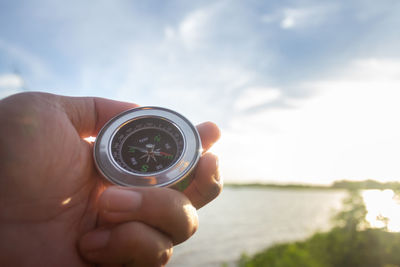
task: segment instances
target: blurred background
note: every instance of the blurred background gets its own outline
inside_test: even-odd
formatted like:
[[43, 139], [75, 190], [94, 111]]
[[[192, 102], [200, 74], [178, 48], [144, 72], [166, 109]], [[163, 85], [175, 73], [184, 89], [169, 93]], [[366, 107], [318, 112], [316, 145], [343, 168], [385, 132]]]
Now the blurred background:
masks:
[[[243, 253], [251, 255], [276, 243], [304, 240], [317, 231], [325, 232], [351, 223], [349, 218], [357, 219], [357, 227], [351, 228], [358, 234], [373, 229], [392, 234], [400, 230], [400, 220], [396, 181], [400, 181], [400, 125], [398, 121], [400, 110], [400, 0], [362, 0], [338, 1], [308, 0], [288, 1], [234, 0], [200, 1], [134, 1], [120, 0], [80, 1], [74, 0], [63, 2], [46, 0], [16, 1], [0, 0], [0, 98], [23, 91], [40, 91], [73, 96], [97, 96], [149, 105], [164, 106], [178, 111], [195, 123], [211, 120], [221, 126], [222, 138], [211, 151], [219, 155], [222, 175], [228, 186], [220, 198], [200, 211], [200, 229], [194, 238], [176, 248], [170, 266], [234, 266]], [[347, 221], [332, 223], [330, 218], [347, 207]], [[400, 266], [400, 260], [393, 259], [388, 263], [377, 263], [371, 266]], [[246, 256], [241, 256], [244, 266], [264, 266], [262, 262], [246, 264]], [[362, 189], [357, 196], [347, 193], [348, 188]], [[304, 266], [324, 266], [322, 260], [314, 264], [309, 262]], [[288, 263], [282, 265], [269, 262], [269, 266], [293, 266]], [[366, 212], [358, 216], [357, 207]], [[354, 182], [337, 183], [342, 179]], [[391, 257], [379, 255], [385, 260]]]

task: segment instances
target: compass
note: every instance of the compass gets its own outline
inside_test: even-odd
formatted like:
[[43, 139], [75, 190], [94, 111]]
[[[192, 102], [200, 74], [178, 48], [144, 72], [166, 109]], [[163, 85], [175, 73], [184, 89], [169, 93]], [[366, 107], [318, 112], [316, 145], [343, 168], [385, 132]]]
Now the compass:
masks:
[[195, 168], [201, 155], [201, 143], [199, 135], [195, 127], [185, 117], [174, 111], [159, 107], [140, 107], [123, 112], [110, 120], [99, 132], [94, 147], [94, 158], [97, 168], [102, 175], [112, 183], [123, 186], [144, 187], [152, 186], [157, 187], [171, 187], [183, 191], [191, 182]]

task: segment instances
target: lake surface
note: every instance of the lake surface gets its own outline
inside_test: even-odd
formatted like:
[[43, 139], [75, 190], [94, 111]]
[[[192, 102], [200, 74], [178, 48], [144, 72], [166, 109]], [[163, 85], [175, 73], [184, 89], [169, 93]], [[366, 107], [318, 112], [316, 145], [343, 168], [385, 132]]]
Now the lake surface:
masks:
[[227, 187], [217, 199], [199, 211], [200, 226], [196, 234], [189, 240], [174, 248], [174, 253], [168, 265], [174, 267], [216, 266], [220, 267], [225, 261], [230, 267], [240, 256], [244, 252], [251, 255], [273, 244], [286, 241], [305, 239], [318, 230], [328, 230], [331, 226], [330, 219], [341, 207], [341, 201], [348, 194], [344, 191], [318, 190], [304, 190], [253, 188], [231, 188]]

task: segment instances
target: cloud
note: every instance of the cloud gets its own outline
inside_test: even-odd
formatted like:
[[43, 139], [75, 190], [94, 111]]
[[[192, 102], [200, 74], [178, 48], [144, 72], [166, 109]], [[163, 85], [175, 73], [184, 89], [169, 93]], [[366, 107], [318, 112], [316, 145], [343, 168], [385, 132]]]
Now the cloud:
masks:
[[400, 9], [400, 2], [396, 0], [385, 0], [381, 2], [383, 4], [377, 4], [377, 2], [373, 0], [356, 0], [349, 4], [354, 8], [354, 13], [357, 20], [363, 22], [375, 19], [384, 20], [389, 17], [393, 17], [398, 19], [398, 12]]
[[193, 12], [186, 16], [184, 20], [180, 23], [179, 28], [179, 35], [184, 44], [186, 48], [191, 49], [195, 48], [201, 42], [204, 37], [205, 32], [207, 23], [212, 14], [210, 10], [201, 9]]
[[18, 75], [9, 73], [3, 73], [5, 74], [0, 74], [0, 99], [15, 93], [21, 92], [24, 85], [23, 79]]
[[271, 14], [266, 14], [261, 17], [262, 22], [269, 24], [272, 23], [278, 23], [281, 28], [286, 30], [300, 28], [305, 28], [313, 26], [318, 26], [322, 24], [329, 19], [329, 18], [334, 12], [338, 10], [338, 5], [328, 4], [330, 5], [320, 5], [301, 7], [297, 7], [283, 8]]
[[213, 12], [209, 9], [198, 9], [190, 13], [181, 21], [177, 27], [167, 26], [164, 28], [165, 41], [174, 45], [178, 45], [184, 48], [189, 50], [193, 50], [200, 47], [205, 40], [207, 35], [207, 25]]
[[259, 87], [251, 87], [249, 88], [245, 88], [237, 98], [234, 107], [237, 111], [242, 112], [256, 112], [261, 109], [274, 108], [279, 108], [286, 107], [283, 102], [284, 101], [282, 95], [282, 90], [277, 88]]
[[167, 25], [164, 30], [165, 41], [188, 50], [192, 50], [206, 48], [215, 43], [216, 32], [221, 31], [221, 15], [223, 18], [225, 10], [229, 7], [226, 1], [217, 1], [217, 2], [200, 7], [192, 10], [183, 16], [183, 18], [175, 25]]
[[365, 59], [360, 59], [354, 60], [351, 64], [351, 68], [352, 70], [350, 74], [353, 79], [357, 79], [365, 81], [400, 81], [400, 61], [396, 59], [390, 58], [369, 58]]
[[[340, 4], [324, 4], [314, 1], [301, 5], [273, 5], [267, 2], [261, 5], [248, 4], [241, 1], [224, 1], [183, 4], [175, 3], [155, 7], [150, 4], [139, 5], [121, 1], [113, 2], [101, 1], [96, 5], [75, 1], [60, 5], [48, 0], [42, 0], [30, 5], [26, 20], [19, 22], [34, 25], [48, 25], [46, 29], [28, 28], [47, 48], [41, 50], [51, 51], [37, 56], [39, 52], [30, 47], [18, 46], [28, 54], [21, 57], [34, 59], [25, 61], [28, 68], [35, 71], [43, 69], [47, 76], [31, 75], [26, 80], [30, 86], [35, 79], [34, 88], [44, 89], [51, 88], [53, 92], [76, 95], [96, 95], [133, 101], [142, 104], [155, 104], [175, 107], [199, 121], [212, 118], [223, 125], [228, 123], [237, 114], [251, 114], [260, 112], [264, 109], [291, 108], [296, 99], [312, 97], [316, 92], [303, 82], [321, 76], [336, 64], [342, 64], [342, 50], [352, 54], [359, 51], [356, 37], [350, 38], [346, 35], [337, 36], [332, 33], [338, 30], [313, 26], [324, 25], [344, 19], [336, 13], [344, 7]], [[253, 88], [272, 88], [280, 94], [272, 101], [268, 95], [258, 98], [256, 103], [252, 104], [247, 100], [246, 108], [240, 108], [243, 99], [251, 99]], [[305, 30], [298, 34], [287, 34], [292, 31], [310, 28], [319, 29], [311, 39]], [[27, 38], [15, 44], [32, 43], [31, 39]], [[352, 36], [360, 30], [347, 27]], [[282, 30], [281, 25], [285, 25], [287, 31]], [[260, 14], [265, 14], [261, 23]], [[273, 10], [266, 14], [264, 10]]]
[[[378, 121], [369, 107], [384, 111], [382, 116], [389, 118], [398, 110], [391, 105], [393, 113], [381, 106], [386, 100], [379, 95], [398, 97], [391, 88], [398, 87], [398, 59], [387, 59], [399, 53], [399, 40], [397, 32], [399, 21], [399, 5], [390, 0], [378, 2], [371, 0], [338, 1], [333, 4], [313, 0], [300, 3], [286, 3], [269, 1], [250, 3], [241, 1], [187, 2], [173, 1], [156, 5], [151, 1], [140, 4], [127, 1], [100, 1], [95, 4], [78, 0], [60, 3], [48, 0], [38, 0], [24, 4], [23, 20], [4, 9], [0, 11], [4, 20], [16, 23], [1, 28], [0, 53], [2, 67], [16, 63], [23, 66], [23, 76], [26, 83], [34, 88], [69, 95], [94, 95], [135, 102], [145, 105], [160, 105], [178, 110], [195, 122], [210, 120], [217, 122], [223, 130], [221, 162], [231, 161], [226, 176], [245, 176], [289, 179], [297, 175], [315, 177], [321, 174], [323, 169], [334, 169], [328, 160], [320, 161], [325, 149], [333, 150], [340, 162], [337, 147], [346, 142], [345, 135], [340, 132], [340, 121], [348, 128], [359, 122], [358, 117], [364, 118], [361, 129], [369, 134], [374, 133], [363, 116], [363, 112], [372, 118], [374, 123]], [[238, 167], [237, 157], [230, 152], [233, 146], [248, 156], [243, 161], [252, 172], [246, 173]], [[349, 57], [362, 59], [349, 62]], [[17, 2], [9, 2], [19, 10]], [[385, 123], [382, 129], [391, 130]], [[357, 116], [353, 108], [361, 110]], [[379, 94], [376, 88], [385, 88]], [[353, 131], [364, 136], [363, 131]]]
[[45, 79], [51, 76], [49, 70], [46, 65], [41, 58], [33, 53], [22, 47], [14, 43], [11, 43], [4, 40], [0, 39], [0, 52], [7, 56], [14, 66], [23, 68], [25, 70], [32, 76], [38, 79]]
[[[228, 64], [221, 62], [201, 59], [201, 55], [193, 55], [191, 59], [180, 56], [186, 52], [178, 52], [169, 51], [168, 55], [161, 53], [154, 53], [152, 49], [149, 51], [141, 51], [143, 59], [136, 54], [134, 59], [139, 60], [140, 64], [133, 63], [126, 68], [135, 75], [127, 76], [123, 85], [116, 87], [117, 97], [126, 100], [138, 101], [142, 104], [148, 104], [165, 106], [176, 109], [189, 116], [196, 122], [200, 122], [211, 118], [216, 122], [223, 125], [232, 115], [234, 99], [239, 98], [239, 93], [243, 87], [248, 85], [254, 77], [253, 73], [238, 64]], [[150, 86], [152, 88], [144, 93], [136, 94], [136, 90], [144, 90]]]
[[[264, 109], [254, 113], [237, 116], [231, 122], [231, 127], [223, 132], [223, 138], [214, 152], [223, 155], [220, 160], [222, 172], [227, 180], [233, 181], [242, 179], [282, 182], [302, 182], [328, 184], [336, 179], [363, 179], [394, 180], [400, 176], [398, 165], [400, 146], [400, 125], [396, 123], [400, 108], [398, 104], [400, 83], [400, 59], [366, 58], [351, 60], [337, 72], [326, 79], [305, 81], [303, 86], [312, 87], [319, 93], [307, 98], [289, 100], [296, 109]], [[235, 146], [236, 154], [222, 153]], [[237, 158], [237, 154], [249, 156]]]
[[5, 74], [0, 74], [0, 88], [19, 88], [23, 86], [23, 82], [22, 78], [18, 75], [14, 74], [10, 74], [9, 73]]
[[[149, 42], [139, 48], [133, 44], [124, 54], [126, 64], [124, 72], [128, 73], [121, 84], [115, 85], [117, 98], [129, 99], [144, 104], [162, 105], [177, 109], [191, 117], [197, 123], [211, 118], [222, 125], [233, 115], [235, 99], [239, 97], [241, 91], [252, 84], [255, 78], [254, 71], [229, 54], [229, 58], [223, 55], [229, 50], [218, 49], [219, 42], [216, 38], [221, 30], [218, 20], [223, 19], [225, 10], [222, 6], [217, 4], [194, 9], [185, 15], [174, 24], [167, 24], [162, 31], [164, 39], [158, 43]], [[142, 90], [141, 94], [134, 94], [136, 88], [136, 91]]]
[[[33, 52], [25, 53], [23, 57], [30, 69], [50, 74], [48, 66], [54, 67], [57, 72], [45, 77], [33, 73], [27, 80], [31, 86], [32, 76], [37, 81], [43, 80], [50, 81], [47, 88], [58, 88], [56, 92], [76, 95], [83, 94], [93, 94], [134, 101], [140, 103], [173, 105], [191, 113], [216, 117], [217, 122], [226, 122], [234, 114], [237, 100], [250, 86], [275, 87], [282, 91], [282, 96], [273, 103], [267, 102], [267, 106], [286, 106], [287, 95], [294, 95], [300, 92], [291, 92], [288, 85], [270, 84], [270, 66], [273, 67], [273, 44], [255, 28], [257, 10], [240, 2], [220, 1], [216, 3], [201, 5], [190, 5], [186, 8], [177, 5], [173, 18], [169, 17], [162, 8], [154, 11], [151, 16], [144, 15], [140, 7], [123, 2], [110, 3], [102, 0], [97, 6], [76, 1], [62, 6], [47, 0], [43, 0], [46, 5], [32, 5], [32, 18], [26, 19], [40, 25], [50, 25], [48, 29], [54, 37], [43, 40], [54, 53], [54, 57], [36, 60]], [[248, 110], [258, 110], [266, 106], [261, 103]], [[212, 105], [208, 113], [200, 112], [206, 105]], [[34, 88], [45, 87], [39, 82], [35, 82]], [[40, 6], [50, 8], [53, 12], [45, 12]], [[179, 96], [179, 104], [176, 99], [167, 96]], [[32, 50], [25, 48], [21, 49], [26, 52]], [[38, 32], [46, 38], [44, 32]], [[224, 112], [215, 112], [218, 108]], [[189, 108], [186, 103], [192, 103]], [[113, 17], [112, 20], [103, 19]]]
[[285, 29], [289, 29], [303, 26], [308, 25], [312, 22], [310, 21], [315, 19], [314, 16], [320, 14], [320, 8], [316, 8], [315, 7], [311, 8], [292, 8], [284, 9], [283, 12], [283, 17], [280, 23], [281, 28]]

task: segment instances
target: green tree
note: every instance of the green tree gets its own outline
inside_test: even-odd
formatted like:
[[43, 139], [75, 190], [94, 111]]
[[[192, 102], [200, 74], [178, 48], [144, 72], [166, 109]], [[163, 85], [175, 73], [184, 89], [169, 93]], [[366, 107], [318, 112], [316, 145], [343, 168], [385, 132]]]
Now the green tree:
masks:
[[329, 232], [323, 233], [317, 233], [305, 241], [275, 245], [251, 257], [243, 255], [239, 261], [239, 267], [303, 267], [301, 266], [313, 267], [400, 267], [400, 234], [387, 232], [385, 228], [379, 229], [371, 229], [367, 223], [365, 217], [367, 212], [362, 198], [358, 191], [350, 191], [348, 197], [343, 202], [343, 209], [334, 218], [334, 227]]

